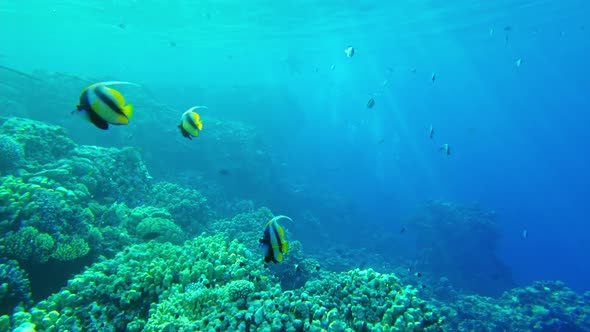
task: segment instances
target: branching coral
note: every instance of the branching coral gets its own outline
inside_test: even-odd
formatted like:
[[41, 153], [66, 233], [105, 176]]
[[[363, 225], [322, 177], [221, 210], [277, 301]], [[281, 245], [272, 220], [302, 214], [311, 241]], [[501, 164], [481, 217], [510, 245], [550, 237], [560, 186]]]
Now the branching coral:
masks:
[[90, 249], [89, 244], [83, 239], [78, 237], [74, 237], [64, 242], [59, 242], [51, 256], [51, 257], [60, 261], [68, 261], [83, 257], [89, 253]]
[[49, 234], [41, 233], [33, 227], [28, 226], [20, 229], [16, 232], [10, 232], [4, 237], [0, 239], [0, 251], [2, 255], [20, 260], [29, 260], [40, 263], [45, 263], [49, 259], [54, 247], [54, 240]]
[[7, 261], [3, 260], [0, 260], [0, 315], [10, 313], [15, 305], [27, 306], [31, 304], [30, 284], [26, 272], [21, 269], [16, 261], [12, 260]]

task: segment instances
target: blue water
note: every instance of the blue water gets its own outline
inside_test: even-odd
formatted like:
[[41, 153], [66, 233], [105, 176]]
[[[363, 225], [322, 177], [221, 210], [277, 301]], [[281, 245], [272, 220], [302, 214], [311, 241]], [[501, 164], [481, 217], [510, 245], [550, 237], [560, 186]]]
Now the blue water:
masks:
[[[152, 1], [62, 1], [49, 5], [43, 0], [0, 3], [0, 63], [28, 72], [35, 70], [74, 73], [82, 77], [140, 82], [161, 102], [179, 110], [205, 103], [217, 118], [239, 120], [256, 127], [268, 148], [283, 166], [277, 177], [312, 191], [327, 188], [347, 198], [356, 225], [382, 223], [396, 230], [418, 205], [431, 198], [460, 203], [479, 202], [484, 208], [496, 211], [501, 228], [500, 256], [512, 269], [518, 284], [543, 279], [560, 279], [576, 290], [589, 290], [590, 187], [588, 147], [590, 67], [588, 62], [590, 5], [584, 1], [280, 1], [252, 1], [247, 3], [228, 1], [182, 1], [160, 2]], [[292, 211], [305, 208], [252, 188], [252, 196]], [[349, 44], [356, 48], [355, 56], [348, 59], [343, 52]], [[446, 157], [438, 148], [447, 142], [453, 153]], [[377, 104], [370, 110], [365, 105], [371, 96]], [[435, 130], [434, 140], [427, 138], [431, 124]], [[338, 234], [333, 225], [323, 232]], [[176, 114], [162, 122], [176, 122]], [[298, 236], [305, 237], [305, 229], [297, 229]], [[355, 234], [348, 232], [353, 245]], [[530, 236], [522, 239], [525, 228]], [[321, 209], [321, 201], [312, 208]]]

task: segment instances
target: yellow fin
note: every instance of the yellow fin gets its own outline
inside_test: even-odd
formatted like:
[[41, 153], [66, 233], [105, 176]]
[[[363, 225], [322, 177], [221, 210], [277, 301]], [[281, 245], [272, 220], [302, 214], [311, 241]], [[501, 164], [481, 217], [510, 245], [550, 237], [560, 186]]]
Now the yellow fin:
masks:
[[197, 123], [197, 126], [199, 131], [202, 130], [203, 124], [202, 126], [202, 121], [199, 120]]
[[133, 106], [132, 104], [128, 104], [124, 106], [122, 106], [122, 110], [125, 115], [128, 119], [131, 119], [133, 116]]
[[288, 242], [286, 241], [285, 240], [282, 244], [282, 253], [287, 254], [288, 252]]
[[277, 256], [275, 257], [278, 262], [282, 262], [283, 260], [283, 254], [279, 252]]

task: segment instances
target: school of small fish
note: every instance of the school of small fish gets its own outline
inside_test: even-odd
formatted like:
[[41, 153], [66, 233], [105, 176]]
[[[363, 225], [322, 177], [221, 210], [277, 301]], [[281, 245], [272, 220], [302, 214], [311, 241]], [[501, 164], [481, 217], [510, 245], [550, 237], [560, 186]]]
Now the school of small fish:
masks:
[[[72, 113], [80, 115], [83, 119], [91, 123], [99, 129], [106, 130], [112, 125], [127, 125], [133, 119], [133, 104], [127, 103], [121, 92], [112, 87], [116, 85], [127, 85], [138, 86], [138, 84], [122, 81], [109, 81], [95, 83], [83, 89], [79, 98], [79, 104]], [[284, 229], [277, 222], [281, 219], [293, 220], [285, 215], [279, 215], [268, 221], [264, 227], [263, 236], [259, 241], [264, 253], [264, 262], [281, 263], [288, 251], [288, 243], [285, 239]], [[182, 136], [190, 140], [198, 136], [203, 127], [201, 117], [197, 110], [207, 109], [207, 106], [193, 106], [183, 113], [180, 118], [180, 122], [177, 126]], [[344, 51], [346, 57], [351, 58], [355, 55], [355, 48], [349, 44]], [[449, 143], [445, 143], [438, 149], [448, 156], [452, 155]], [[376, 103], [374, 97], [370, 97], [365, 106], [369, 109], [375, 108]], [[511, 26], [503, 27], [506, 42], [508, 42], [508, 35], [512, 30]], [[430, 140], [434, 139], [435, 133], [434, 126], [430, 125], [428, 136]], [[516, 67], [521, 67], [523, 61], [520, 57], [515, 60]], [[431, 82], [435, 83], [437, 75], [434, 71], [430, 77]], [[492, 27], [489, 31], [489, 37], [494, 37], [495, 31]], [[230, 170], [222, 169], [219, 174], [228, 175]], [[522, 238], [527, 239], [528, 231], [523, 229]], [[127, 28], [123, 22], [118, 25], [121, 29]], [[175, 47], [177, 42], [171, 41], [170, 46]], [[416, 272], [413, 276], [420, 277], [422, 273]], [[386, 139], [380, 139], [377, 144], [382, 144]], [[416, 69], [412, 68], [411, 73], [416, 74]], [[401, 229], [400, 234], [405, 233], [405, 228]], [[334, 70], [336, 65], [331, 65], [330, 69]], [[295, 265], [296, 270], [299, 271], [299, 266]], [[388, 85], [386, 80], [382, 86]]]

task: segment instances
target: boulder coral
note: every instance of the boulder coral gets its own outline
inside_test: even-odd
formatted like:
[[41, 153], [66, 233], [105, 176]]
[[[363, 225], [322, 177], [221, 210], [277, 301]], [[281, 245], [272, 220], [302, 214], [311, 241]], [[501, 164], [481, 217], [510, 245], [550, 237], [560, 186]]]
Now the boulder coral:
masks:
[[20, 143], [18, 142], [10, 136], [6, 135], [0, 135], [0, 174], [6, 173], [11, 171], [20, 166], [24, 161], [24, 150]]

